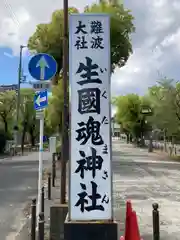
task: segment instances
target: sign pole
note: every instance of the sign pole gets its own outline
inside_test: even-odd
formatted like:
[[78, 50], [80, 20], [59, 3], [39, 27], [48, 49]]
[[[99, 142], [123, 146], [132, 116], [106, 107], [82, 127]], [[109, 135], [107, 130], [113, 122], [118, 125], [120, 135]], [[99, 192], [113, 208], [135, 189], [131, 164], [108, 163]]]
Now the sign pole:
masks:
[[38, 203], [37, 212], [37, 216], [38, 218], [40, 211], [41, 213], [41, 195], [42, 189], [43, 173], [43, 140], [44, 124], [44, 115], [41, 119], [40, 117], [40, 133], [39, 140], [40, 138], [39, 145], [39, 172], [38, 176], [39, 174], [38, 185]]
[[62, 134], [62, 151], [61, 170], [61, 179], [60, 198], [60, 202], [61, 204], [65, 204], [66, 200], [66, 164], [68, 160], [69, 156], [69, 137], [68, 133], [69, 125], [68, 119], [69, 113], [69, 105], [68, 86], [68, 64], [69, 66], [68, 57], [68, 0], [64, 0], [63, 2], [64, 6], [64, 29], [63, 48], [63, 88], [64, 104], [63, 115]]
[[34, 79], [38, 81], [36, 85], [34, 82], [34, 86], [35, 90], [39, 88], [41, 91], [36, 92], [34, 98], [34, 108], [37, 112], [36, 113], [36, 119], [40, 119], [40, 131], [39, 152], [39, 166], [38, 187], [38, 198], [37, 213], [38, 221], [39, 219], [39, 214], [41, 210], [41, 196], [43, 184], [43, 148], [44, 116], [44, 111], [40, 111], [48, 106], [48, 94], [46, 85], [45, 81], [48, 81], [53, 78], [57, 71], [57, 63], [55, 59], [51, 55], [44, 53], [39, 53], [32, 57], [28, 65], [28, 69], [30, 74]]

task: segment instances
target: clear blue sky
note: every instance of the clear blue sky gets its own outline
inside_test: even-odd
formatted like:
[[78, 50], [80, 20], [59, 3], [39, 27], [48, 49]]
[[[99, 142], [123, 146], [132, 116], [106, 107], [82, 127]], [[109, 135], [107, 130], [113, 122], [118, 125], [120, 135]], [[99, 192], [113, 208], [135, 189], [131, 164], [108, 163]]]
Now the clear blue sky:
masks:
[[[19, 61], [20, 57], [18, 56], [14, 56], [12, 55], [12, 51], [10, 48], [6, 48], [0, 47], [0, 85], [18, 84], [18, 73]], [[28, 64], [32, 56], [28, 53], [27, 48], [25, 49], [24, 47], [23, 51], [26, 53], [23, 55], [22, 62], [23, 74], [27, 76], [27, 81], [34, 81], [34, 80], [30, 75], [28, 71]], [[21, 84], [21, 88], [30, 87], [32, 86], [28, 84]], [[51, 91], [50, 90], [49, 95], [51, 95]]]
[[[13, 56], [12, 55], [12, 50], [8, 48], [0, 48], [0, 84], [14, 84], [18, 82], [18, 69], [19, 57]], [[28, 62], [27, 58], [23, 58], [24, 66], [27, 70], [27, 62]], [[10, 55], [8, 56], [4, 55], [7, 54], [6, 53]]]

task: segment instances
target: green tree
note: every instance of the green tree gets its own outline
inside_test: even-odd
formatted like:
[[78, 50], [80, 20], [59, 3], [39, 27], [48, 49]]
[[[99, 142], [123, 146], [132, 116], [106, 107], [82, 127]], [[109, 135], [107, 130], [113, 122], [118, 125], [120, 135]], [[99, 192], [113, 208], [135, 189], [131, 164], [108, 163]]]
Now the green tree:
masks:
[[88, 6], [85, 8], [85, 12], [90, 13], [106, 13], [110, 15], [110, 31], [111, 53], [111, 57], [112, 71], [113, 71], [115, 67], [121, 67], [125, 65], [129, 57], [132, 52], [131, 35], [135, 30], [133, 23], [134, 18], [133, 17], [130, 10], [125, 10], [123, 4], [118, 4], [102, 2], [101, 4], [93, 4], [92, 6]]
[[176, 99], [177, 95], [176, 91], [176, 87], [171, 84], [173, 83], [169, 81], [169, 82], [162, 80], [159, 84], [159, 85], [154, 86], [149, 89], [149, 94], [152, 104], [153, 109], [154, 107], [154, 113], [153, 117], [154, 125], [158, 128], [167, 130], [168, 134], [172, 135], [174, 131], [176, 131], [178, 123], [178, 107], [176, 104]]
[[[124, 66], [132, 52], [132, 48], [130, 36], [135, 30], [133, 23], [133, 19], [134, 19], [129, 10], [125, 10], [122, 4], [116, 5], [105, 3], [104, 2], [99, 4], [94, 4], [84, 9], [84, 12], [91, 13], [108, 13], [111, 18], [110, 35], [111, 33], [111, 56], [112, 70], [117, 66], [119, 67]], [[33, 51], [38, 52], [42, 52], [51, 54], [56, 60], [58, 64], [58, 70], [53, 82], [57, 84], [60, 71], [62, 70], [63, 43], [63, 10], [56, 10], [52, 15], [51, 22], [47, 24], [41, 24], [37, 25], [35, 33], [29, 38], [28, 44], [28, 48]], [[69, 8], [69, 14], [78, 12], [77, 8]]]
[[[29, 50], [39, 53], [47, 53], [53, 56], [57, 62], [58, 66], [57, 74], [53, 80], [53, 84], [58, 84], [59, 74], [62, 69], [63, 59], [63, 20], [64, 18], [63, 13], [63, 9], [60, 10], [57, 10], [53, 13], [51, 18], [51, 22], [47, 24], [41, 24], [37, 25], [36, 30], [33, 35], [29, 38], [28, 45]], [[69, 8], [69, 13], [78, 13], [78, 10], [75, 8]]]
[[58, 85], [53, 87], [52, 92], [52, 96], [49, 98], [49, 102], [48, 107], [45, 114], [46, 116], [46, 126], [48, 131], [54, 130], [53, 134], [54, 133], [59, 132], [60, 134], [62, 127], [62, 120], [63, 102], [63, 94], [62, 81], [59, 81]]
[[[114, 102], [117, 108], [116, 117], [116, 121], [120, 124], [122, 128], [124, 133], [128, 136], [130, 133], [136, 141], [140, 138], [143, 145], [143, 137], [149, 129], [149, 125], [145, 118], [144, 114], [142, 114], [142, 107], [144, 106], [145, 100], [146, 99], [142, 98], [135, 94], [127, 94], [129, 95], [121, 96], [117, 97], [115, 101]], [[146, 106], [148, 106], [147, 100], [146, 102]]]
[[152, 106], [154, 110], [154, 113], [151, 119], [153, 125], [155, 129], [160, 129], [164, 136], [164, 146], [166, 150], [166, 139], [168, 138], [172, 140], [173, 143], [176, 137], [178, 137], [180, 130], [180, 85], [179, 83], [175, 84], [173, 80], [168, 78], [164, 78], [159, 81], [158, 80], [158, 84], [149, 88], [149, 96]]
[[33, 100], [34, 96], [34, 92], [33, 89], [28, 89], [22, 89], [21, 92], [21, 99], [20, 108], [21, 118], [22, 134], [22, 138], [21, 143], [22, 153], [24, 150], [24, 145], [26, 133], [28, 133], [30, 136], [31, 140], [31, 144], [33, 145], [35, 144], [35, 140], [36, 134], [35, 135], [36, 127], [36, 118], [35, 113]]
[[6, 134], [9, 134], [11, 130], [10, 127], [10, 126], [12, 127], [14, 112], [15, 114], [16, 104], [16, 95], [15, 91], [8, 91], [0, 93], [0, 116], [2, 121], [4, 125], [4, 130]]

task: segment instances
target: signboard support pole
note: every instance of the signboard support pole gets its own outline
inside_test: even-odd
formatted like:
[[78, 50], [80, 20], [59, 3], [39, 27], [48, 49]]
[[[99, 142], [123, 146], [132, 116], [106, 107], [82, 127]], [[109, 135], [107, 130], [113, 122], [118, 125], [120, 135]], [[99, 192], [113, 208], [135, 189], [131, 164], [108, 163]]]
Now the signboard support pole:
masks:
[[63, 84], [64, 100], [63, 119], [62, 136], [63, 134], [62, 141], [62, 152], [61, 171], [61, 187], [60, 198], [61, 204], [65, 204], [66, 200], [66, 165], [69, 155], [69, 141], [68, 130], [69, 126], [68, 121], [68, 117], [69, 113], [68, 108], [69, 103], [68, 98], [68, 50], [68, 0], [64, 0], [64, 31], [63, 50], [63, 54], [64, 52], [63, 59]]
[[[37, 112], [36, 113], [36, 118], [41, 120], [40, 121], [40, 133], [39, 154], [39, 169], [38, 190], [38, 200], [37, 213], [37, 217], [39, 217], [39, 213], [41, 210], [41, 196], [43, 184], [43, 143], [44, 121], [44, 115], [43, 111], [37, 111], [43, 109], [47, 107], [48, 103], [48, 93], [46, 89], [46, 83], [43, 81], [48, 81], [53, 78], [57, 71], [57, 63], [55, 59], [51, 55], [44, 53], [39, 53], [32, 57], [28, 65], [28, 69], [31, 76], [39, 82], [35, 84], [34, 85], [35, 90], [40, 89], [44, 91], [39, 91], [35, 93], [34, 100], [34, 108]], [[37, 86], [37, 85], [41, 85], [42, 86]]]
[[44, 124], [44, 117], [40, 119], [40, 134], [39, 151], [39, 171], [38, 188], [38, 203], [37, 212], [37, 216], [38, 218], [40, 211], [41, 213], [41, 198], [42, 186], [43, 182], [42, 184], [43, 178], [43, 140]]

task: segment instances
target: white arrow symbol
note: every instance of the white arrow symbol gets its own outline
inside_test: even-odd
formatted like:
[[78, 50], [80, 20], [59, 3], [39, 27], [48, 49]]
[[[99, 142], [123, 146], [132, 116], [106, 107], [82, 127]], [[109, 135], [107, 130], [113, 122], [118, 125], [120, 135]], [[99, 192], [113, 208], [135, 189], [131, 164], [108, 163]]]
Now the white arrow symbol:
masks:
[[40, 80], [44, 80], [45, 74], [45, 68], [49, 68], [49, 66], [44, 56], [42, 56], [38, 62], [36, 66], [36, 67], [40, 67]]
[[39, 106], [42, 104], [40, 103], [47, 101], [47, 100], [46, 96], [45, 96], [41, 98], [41, 96], [39, 95], [36, 100], [36, 104]]

